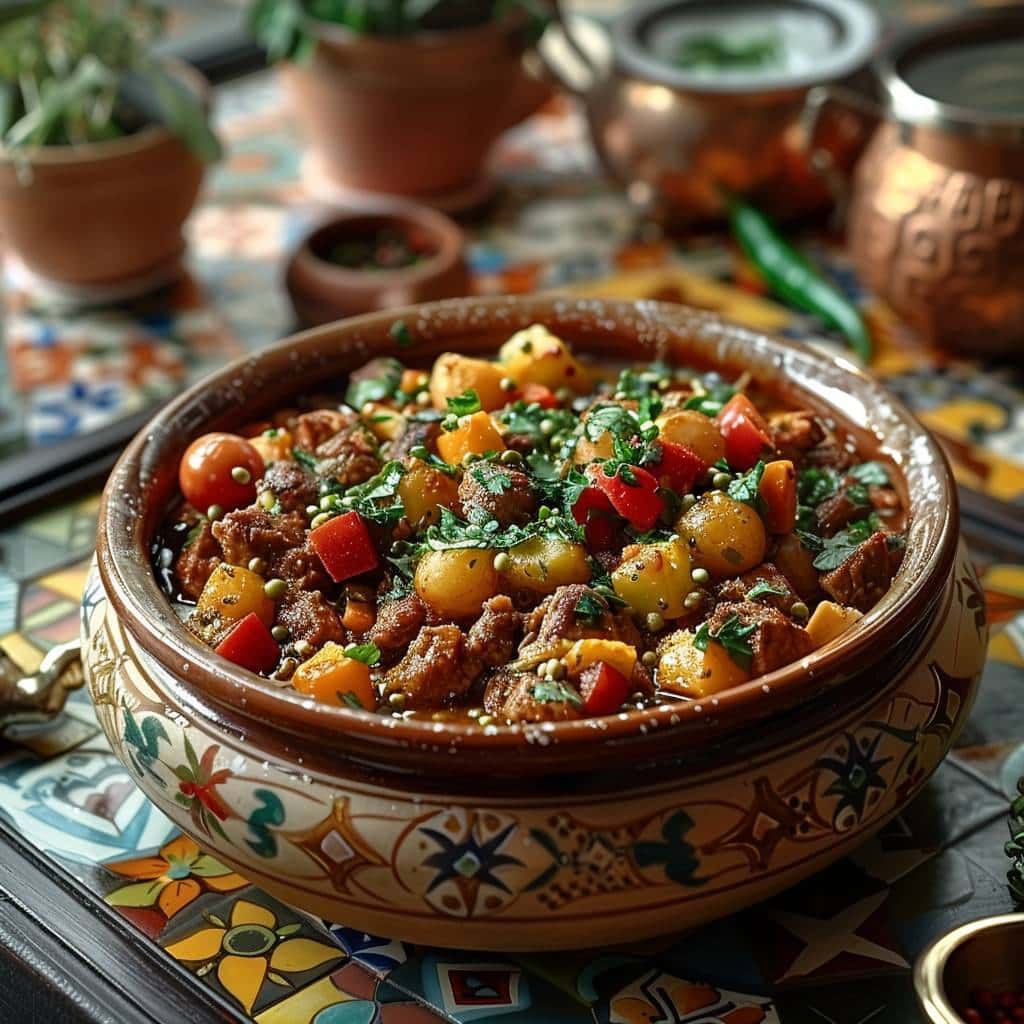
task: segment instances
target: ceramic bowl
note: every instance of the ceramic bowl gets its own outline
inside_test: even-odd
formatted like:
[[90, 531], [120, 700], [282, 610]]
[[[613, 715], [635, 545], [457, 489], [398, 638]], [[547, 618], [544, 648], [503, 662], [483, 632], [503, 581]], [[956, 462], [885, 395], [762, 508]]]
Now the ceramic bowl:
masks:
[[[388, 203], [338, 214], [319, 224], [303, 239], [288, 264], [285, 281], [296, 314], [302, 325], [314, 326], [346, 317], [420, 302], [463, 295], [468, 291], [468, 273], [463, 256], [464, 237], [458, 226], [445, 215], [415, 204]], [[332, 249], [346, 242], [363, 239], [382, 230], [394, 232], [430, 253], [424, 259], [403, 268], [366, 270], [344, 267], [330, 260]]]
[[[769, 896], [849, 852], [902, 808], [939, 764], [966, 719], [985, 658], [986, 629], [981, 589], [958, 541], [958, 502], [949, 469], [935, 442], [891, 395], [851, 365], [675, 305], [534, 297], [455, 300], [360, 318], [312, 330], [223, 369], [164, 409], [129, 446], [108, 481], [100, 514], [98, 560], [83, 601], [83, 645], [89, 686], [110, 745], [158, 807], [211, 852], [286, 902], [372, 933], [435, 945], [510, 950], [581, 947], [634, 940], [696, 925]], [[596, 359], [663, 359], [738, 374], [743, 369], [849, 427], [867, 453], [894, 459], [911, 518], [905, 559], [890, 591], [850, 632], [802, 661], [700, 702], [675, 702], [598, 720], [503, 727], [399, 719], [319, 705], [223, 660], [187, 633], [157, 585], [149, 561], [149, 542], [176, 491], [176, 464], [188, 442], [203, 431], [235, 428], [385, 352], [422, 366], [443, 350], [491, 353], [509, 334], [538, 320]], [[402, 319], [412, 343], [396, 348], [391, 328]]]

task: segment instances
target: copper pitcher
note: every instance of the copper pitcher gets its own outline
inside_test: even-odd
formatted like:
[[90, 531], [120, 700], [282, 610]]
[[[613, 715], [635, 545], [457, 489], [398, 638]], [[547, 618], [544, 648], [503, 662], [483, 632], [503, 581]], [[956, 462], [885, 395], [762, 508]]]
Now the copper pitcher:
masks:
[[849, 210], [849, 244], [863, 282], [929, 341], [973, 355], [1020, 355], [1024, 349], [1024, 5], [968, 13], [898, 39], [877, 62], [878, 75], [885, 94], [883, 117], [855, 171]]

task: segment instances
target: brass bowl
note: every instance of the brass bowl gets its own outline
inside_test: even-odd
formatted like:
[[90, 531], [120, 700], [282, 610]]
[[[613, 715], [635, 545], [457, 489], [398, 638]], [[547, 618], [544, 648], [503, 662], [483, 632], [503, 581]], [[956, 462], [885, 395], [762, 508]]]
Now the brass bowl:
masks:
[[997, 992], [1024, 989], [1024, 957], [1020, 954], [1024, 940], [1024, 913], [1012, 913], [979, 919], [959, 927], [935, 940], [920, 956], [914, 968], [914, 988], [921, 1010], [928, 1024], [963, 1024], [962, 1010], [967, 1008], [971, 990], [979, 988]]

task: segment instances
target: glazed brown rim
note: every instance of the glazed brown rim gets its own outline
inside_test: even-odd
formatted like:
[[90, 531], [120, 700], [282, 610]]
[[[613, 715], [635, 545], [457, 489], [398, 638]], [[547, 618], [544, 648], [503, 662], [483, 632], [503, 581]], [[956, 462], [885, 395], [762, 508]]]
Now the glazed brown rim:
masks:
[[[886, 665], [887, 656], [928, 616], [949, 578], [958, 542], [958, 500], [949, 467], [938, 445], [897, 399], [849, 362], [724, 321], [709, 313], [667, 304], [546, 296], [449, 300], [363, 316], [303, 332], [257, 354], [238, 360], [196, 385], [166, 407], [132, 441], [111, 473], [101, 501], [98, 535], [98, 569], [112, 606], [137, 641], [165, 667], [193, 707], [215, 704], [217, 720], [243, 728], [246, 719], [298, 736], [328, 743], [333, 752], [367, 758], [405, 746], [422, 751], [424, 761], [443, 765], [451, 749], [529, 755], [536, 744], [559, 747], [577, 763], [592, 754], [595, 764], [605, 763], [608, 741], [622, 741], [631, 758], [671, 748], [674, 737], [685, 732], [690, 747], [722, 734], [706, 725], [732, 726], [770, 715]], [[898, 466], [909, 515], [906, 555], [889, 592], [853, 629], [809, 657], [706, 700], [667, 703], [602, 719], [501, 727], [395, 718], [347, 708], [319, 705], [223, 659], [185, 630], [157, 583], [149, 559], [150, 543], [163, 512], [176, 495], [177, 461], [189, 441], [207, 430], [230, 429], [280, 405], [287, 397], [343, 375], [377, 354], [425, 362], [445, 350], [492, 351], [512, 332], [539, 320], [585, 351], [630, 361], [686, 354], [687, 365], [717, 367], [735, 375], [748, 368], [757, 379], [774, 383], [849, 429], [868, 455], [888, 458]], [[401, 319], [415, 340], [415, 347], [397, 347], [389, 330]]]

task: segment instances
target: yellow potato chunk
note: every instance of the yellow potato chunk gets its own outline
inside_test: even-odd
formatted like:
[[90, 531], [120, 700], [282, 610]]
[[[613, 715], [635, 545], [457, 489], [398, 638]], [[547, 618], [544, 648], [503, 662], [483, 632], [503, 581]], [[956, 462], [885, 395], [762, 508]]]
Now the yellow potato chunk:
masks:
[[437, 441], [438, 452], [445, 461], [453, 466], [459, 464], [467, 453], [481, 454], [491, 451], [503, 451], [507, 447], [488, 412], [480, 411], [462, 418], [456, 430], [442, 432]]
[[261, 457], [266, 466], [276, 461], [293, 460], [292, 450], [294, 443], [292, 434], [289, 430], [282, 428], [273, 428], [248, 439]]
[[588, 582], [591, 577], [591, 570], [587, 554], [583, 546], [558, 538], [535, 536], [509, 549], [509, 567], [502, 572], [511, 588], [528, 590], [541, 594], [549, 594], [562, 585]]
[[637, 658], [637, 652], [633, 646], [619, 641], [587, 638], [576, 641], [565, 656], [565, 661], [570, 674], [577, 675], [590, 666], [599, 662], [604, 662], [612, 666], [628, 679], [632, 674]]
[[498, 592], [498, 575], [493, 566], [494, 552], [485, 549], [471, 548], [426, 552], [417, 566], [414, 579], [415, 589], [420, 598], [440, 616], [456, 619], [468, 618], [478, 615], [484, 602]]
[[300, 693], [309, 695], [319, 702], [333, 705], [348, 706], [371, 711], [376, 708], [376, 692], [373, 686], [369, 668], [365, 663], [347, 656], [342, 646], [329, 640], [315, 655], [298, 666], [291, 679], [293, 687]]
[[823, 646], [840, 635], [856, 623], [863, 616], [860, 611], [826, 600], [819, 604], [810, 618], [805, 628], [811, 638], [816, 649]]
[[689, 545], [690, 555], [694, 563], [706, 569], [716, 578], [725, 578], [739, 575], [760, 564], [764, 558], [767, 540], [764, 525], [759, 515], [750, 506], [729, 497], [721, 491], [712, 491], [701, 497], [678, 521], [677, 530]]
[[682, 410], [665, 413], [656, 420], [660, 437], [666, 441], [683, 445], [699, 457], [710, 466], [725, 456], [725, 446], [724, 439], [714, 420], [695, 410]]
[[624, 560], [612, 574], [612, 583], [616, 594], [638, 613], [658, 613], [669, 619], [681, 617], [685, 611], [683, 602], [687, 594], [694, 589], [691, 573], [691, 564], [688, 551], [681, 540], [645, 545], [632, 545], [624, 551]]
[[664, 638], [658, 649], [657, 680], [659, 687], [687, 697], [704, 698], [749, 680], [749, 674], [733, 660], [721, 645], [713, 641], [709, 642], [706, 651], [702, 652], [694, 644], [694, 634], [689, 630], [680, 630]]
[[197, 612], [209, 615], [218, 614], [222, 622], [226, 623], [239, 621], [254, 612], [268, 627], [272, 624], [275, 613], [275, 602], [264, 592], [264, 578], [246, 568], [222, 563], [214, 569], [197, 600]]
[[514, 334], [500, 349], [499, 358], [505, 369], [505, 373], [520, 386], [528, 382], [543, 385], [554, 391], [561, 387], [567, 387], [580, 394], [587, 394], [591, 389], [591, 378], [588, 372], [571, 353], [566, 344], [541, 324], [535, 324]]
[[477, 393], [483, 410], [499, 409], [508, 403], [509, 394], [500, 386], [506, 371], [494, 363], [453, 353], [444, 353], [435, 360], [429, 383], [429, 393], [433, 406], [442, 411], [447, 410], [447, 399], [457, 397], [470, 388]]
[[428, 465], [420, 459], [410, 458], [406, 470], [397, 487], [397, 493], [402, 502], [405, 516], [413, 526], [417, 528], [435, 523], [440, 518], [440, 506], [451, 507], [457, 502], [458, 483], [454, 478]]
[[362, 417], [366, 425], [380, 441], [395, 441], [403, 431], [403, 416], [394, 409], [382, 403], [368, 402], [362, 410]]

